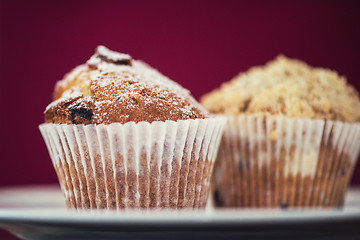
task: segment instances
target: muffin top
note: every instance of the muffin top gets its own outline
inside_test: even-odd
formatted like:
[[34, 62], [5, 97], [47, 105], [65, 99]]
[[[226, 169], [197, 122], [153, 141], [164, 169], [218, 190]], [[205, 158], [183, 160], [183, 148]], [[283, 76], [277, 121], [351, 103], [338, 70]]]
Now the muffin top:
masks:
[[136, 122], [145, 121], [150, 122], [157, 121], [194, 119], [208, 117], [208, 113], [190, 94], [190, 92], [166, 77], [145, 63], [137, 60], [133, 60], [129, 55], [111, 51], [103, 46], [99, 46], [94, 54], [86, 63], [75, 68], [60, 81], [56, 84], [53, 96], [53, 101], [45, 110], [45, 123], [72, 124], [108, 124], [116, 122], [123, 123], [132, 121]]
[[288, 117], [319, 119], [335, 120], [349, 122], [360, 122], [360, 103], [358, 92], [351, 86], [347, 84], [345, 77], [340, 76], [334, 71], [321, 68], [312, 68], [305, 63], [299, 60], [289, 59], [284, 56], [279, 56], [275, 59], [264, 66], [253, 67], [244, 73], [241, 73], [229, 82], [223, 83], [220, 88], [214, 90], [201, 98], [201, 102], [210, 112], [214, 113], [230, 115], [236, 115], [244, 113], [269, 116], [280, 115]]

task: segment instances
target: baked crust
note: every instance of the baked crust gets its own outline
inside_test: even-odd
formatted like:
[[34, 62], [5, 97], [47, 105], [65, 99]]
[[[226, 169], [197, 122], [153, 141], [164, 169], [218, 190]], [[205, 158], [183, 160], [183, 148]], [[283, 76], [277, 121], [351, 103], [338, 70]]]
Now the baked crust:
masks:
[[61, 80], [56, 85], [53, 97], [54, 101], [45, 109], [45, 123], [73, 124], [108, 124], [116, 122], [123, 123], [131, 121], [137, 122], [144, 121], [150, 122], [157, 121], [194, 119], [207, 117], [208, 113], [190, 94], [190, 92], [161, 74], [161, 73], [140, 61], [133, 60], [129, 55], [117, 53], [100, 46], [96, 52], [86, 64], [78, 66]]
[[279, 56], [275, 59], [264, 66], [253, 67], [245, 73], [241, 73], [229, 82], [222, 84], [220, 88], [214, 90], [201, 98], [201, 102], [207, 110], [213, 113], [235, 115], [246, 113], [269, 116], [280, 115], [290, 117], [335, 120], [349, 122], [360, 122], [360, 102], [357, 91], [351, 86], [347, 84], [345, 77], [340, 76], [334, 71], [321, 68], [313, 68], [301, 61], [287, 58], [284, 56]]

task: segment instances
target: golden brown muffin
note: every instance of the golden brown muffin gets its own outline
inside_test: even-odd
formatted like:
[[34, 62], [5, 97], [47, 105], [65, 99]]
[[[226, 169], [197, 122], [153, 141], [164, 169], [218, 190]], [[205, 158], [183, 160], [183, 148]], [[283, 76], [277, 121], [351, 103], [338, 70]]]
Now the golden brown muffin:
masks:
[[123, 123], [132, 121], [136, 122], [145, 121], [150, 122], [157, 121], [194, 119], [199, 118], [204, 118], [208, 116], [207, 111], [202, 108], [190, 94], [190, 92], [141, 61], [134, 60], [128, 55], [115, 52], [109, 50], [102, 46], [98, 46], [96, 52], [86, 64], [77, 67], [56, 84], [54, 95], [54, 102], [47, 107], [45, 113], [45, 123], [72, 124], [108, 124], [116, 122]]
[[201, 101], [205, 108], [211, 112], [232, 115], [237, 115], [243, 113], [269, 116], [280, 115], [290, 117], [335, 120], [349, 122], [360, 122], [360, 102], [357, 91], [352, 87], [347, 84], [345, 77], [340, 76], [334, 71], [321, 68], [312, 68], [302, 61], [289, 59], [284, 56], [278, 56], [276, 59], [268, 63], [263, 67], [254, 67], [245, 73], [241, 73], [231, 81], [223, 84], [220, 88], [213, 91], [203, 96]]
[[216, 205], [224, 207], [247, 207], [262, 208], [267, 207], [276, 208], [341, 207], [344, 203], [345, 193], [360, 152], [360, 103], [357, 91], [347, 84], [345, 78], [330, 70], [319, 68], [313, 68], [300, 61], [280, 56], [262, 67], [255, 67], [244, 73], [240, 74], [232, 80], [202, 98], [202, 103], [210, 112], [226, 115], [227, 121], [214, 171]]
[[100, 46], [88, 62], [76, 68], [55, 86], [54, 100], [45, 111], [45, 123], [39, 127], [46, 144], [68, 207], [76, 209], [159, 209], [202, 208], [206, 206], [213, 166], [226, 119], [222, 117], [207, 117], [208, 113], [193, 99], [188, 91], [144, 63], [132, 59], [129, 55], [117, 53]]

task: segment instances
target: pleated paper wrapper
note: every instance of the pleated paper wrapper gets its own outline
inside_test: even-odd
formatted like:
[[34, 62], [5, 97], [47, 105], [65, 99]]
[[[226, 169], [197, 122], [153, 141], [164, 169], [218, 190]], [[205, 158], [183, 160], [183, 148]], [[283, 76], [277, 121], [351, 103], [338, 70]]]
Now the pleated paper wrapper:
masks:
[[282, 117], [265, 117], [249, 115], [228, 117], [214, 172], [215, 182], [214, 199], [217, 206], [234, 207], [279, 207], [283, 208], [294, 207], [339, 207], [343, 205], [345, 193], [350, 180], [358, 157], [360, 144], [360, 124], [320, 120], [302, 119]]
[[49, 152], [68, 206], [69, 208], [84, 209], [140, 209], [155, 208], [159, 209], [168, 208], [174, 209], [181, 208], [200, 208], [205, 207], [209, 192], [210, 179], [226, 119], [221, 117], [215, 118], [158, 122], [131, 122], [123, 124], [117, 123], [106, 125], [89, 125], [43, 124], [39, 126]]

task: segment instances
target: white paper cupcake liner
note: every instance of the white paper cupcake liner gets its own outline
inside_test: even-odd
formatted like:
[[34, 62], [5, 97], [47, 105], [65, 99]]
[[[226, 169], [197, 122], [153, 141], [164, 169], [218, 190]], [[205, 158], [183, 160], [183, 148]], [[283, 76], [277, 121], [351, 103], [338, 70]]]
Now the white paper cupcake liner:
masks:
[[281, 117], [260, 117], [249, 115], [229, 116], [220, 148], [215, 173], [215, 183], [216, 187], [215, 194], [216, 201], [219, 206], [238, 207], [327, 207], [342, 206], [346, 189], [356, 163], [360, 148], [360, 124], [319, 120], [301, 119]]
[[207, 199], [213, 166], [226, 119], [222, 117], [205, 119], [158, 122], [141, 122], [137, 123], [131, 122], [125, 124], [115, 123], [107, 125], [87, 125], [43, 124], [39, 127], [45, 141], [67, 202], [67, 206], [71, 208], [100, 209], [147, 208], [197, 208], [205, 206]]

